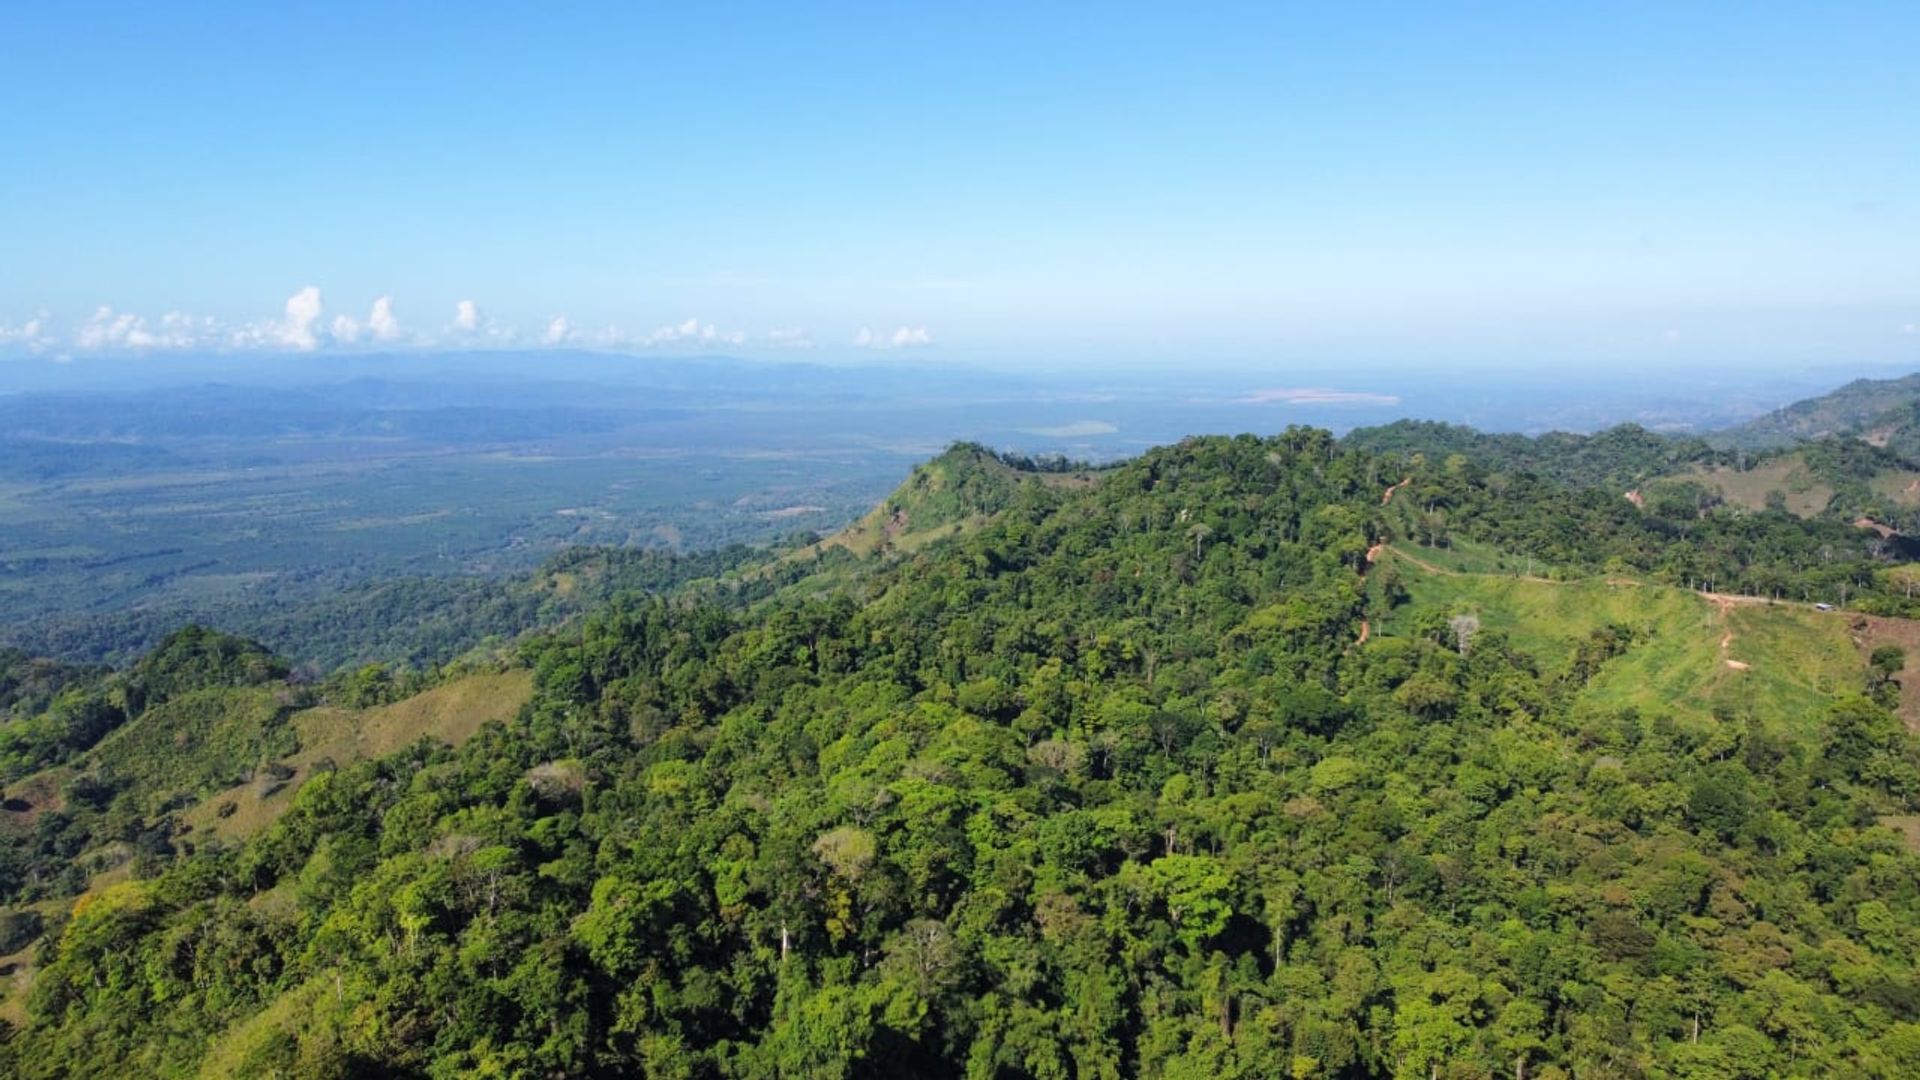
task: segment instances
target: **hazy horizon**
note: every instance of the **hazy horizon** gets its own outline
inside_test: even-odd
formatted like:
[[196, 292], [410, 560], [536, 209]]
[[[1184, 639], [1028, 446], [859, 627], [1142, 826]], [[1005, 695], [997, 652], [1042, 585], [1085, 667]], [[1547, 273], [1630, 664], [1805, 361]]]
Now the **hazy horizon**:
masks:
[[[843, 410], [849, 432], [861, 431], [858, 409], [880, 407], [917, 413], [927, 405], [989, 411], [999, 404], [1054, 411], [1057, 419], [1034, 430], [1099, 428], [1098, 435], [1118, 433], [1130, 409], [1144, 409], [1157, 439], [1128, 441], [1136, 448], [1190, 433], [1273, 430], [1297, 423], [1343, 430], [1406, 418], [1464, 423], [1486, 430], [1536, 434], [1550, 430], [1588, 432], [1628, 422], [1670, 432], [1703, 432], [1725, 427], [1858, 379], [1906, 375], [1906, 367], [1807, 367], [1760, 371], [1724, 364], [1654, 372], [1620, 365], [1489, 367], [1457, 362], [1362, 365], [1295, 361], [1234, 366], [1198, 363], [1077, 368], [959, 363], [925, 354], [906, 359], [833, 363], [821, 357], [674, 356], [573, 349], [505, 349], [314, 353], [270, 357], [228, 353], [110, 354], [57, 361], [0, 362], [0, 397], [254, 388], [263, 395], [298, 390], [321, 392], [367, 383], [430, 387], [474, 400], [551, 393], [569, 400], [594, 395], [593, 387], [709, 391], [717, 396], [793, 409]], [[936, 448], [955, 438], [984, 438], [983, 431], [933, 426], [920, 444]], [[1018, 438], [1003, 445], [1035, 449]]]

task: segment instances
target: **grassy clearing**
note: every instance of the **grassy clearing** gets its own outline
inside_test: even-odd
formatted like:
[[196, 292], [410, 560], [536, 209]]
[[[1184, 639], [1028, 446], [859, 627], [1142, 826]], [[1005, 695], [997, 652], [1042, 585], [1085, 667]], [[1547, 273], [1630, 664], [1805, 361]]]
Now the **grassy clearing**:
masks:
[[1417, 546], [1404, 542], [1390, 550], [1405, 563], [1425, 564], [1446, 571], [1465, 574], [1513, 574], [1540, 573], [1545, 569], [1523, 557], [1515, 557], [1492, 546], [1470, 541], [1452, 541], [1441, 547]]
[[1879, 473], [1871, 480], [1870, 487], [1874, 493], [1887, 498], [1900, 506], [1907, 507], [1920, 506], [1920, 472], [1905, 470], [1890, 470]]
[[0, 827], [28, 830], [33, 828], [40, 814], [65, 809], [62, 787], [74, 774], [72, 769], [60, 765], [25, 777], [6, 787], [0, 803]]
[[[359, 711], [325, 706], [296, 713], [290, 720], [299, 748], [282, 762], [295, 771], [284, 783], [250, 783], [233, 786], [188, 809], [182, 817], [192, 828], [231, 838], [246, 836], [268, 825], [282, 813], [317, 764], [328, 760], [341, 765], [393, 753], [428, 735], [458, 747], [489, 722], [510, 720], [532, 696], [532, 672], [518, 670], [465, 677], [394, 704]], [[224, 817], [219, 813], [224, 803], [234, 807]]]
[[1834, 488], [1810, 474], [1800, 454], [1793, 454], [1769, 461], [1754, 468], [1742, 471], [1726, 467], [1696, 468], [1677, 478], [1692, 481], [1718, 494], [1727, 503], [1755, 511], [1765, 509], [1769, 495], [1777, 490], [1784, 496], [1787, 510], [1799, 517], [1811, 517], [1825, 510], [1834, 495]]
[[286, 691], [273, 687], [199, 689], [164, 702], [109, 734], [87, 754], [88, 765], [118, 782], [154, 793], [156, 800], [177, 792], [198, 793], [247, 774], [258, 763], [288, 754], [297, 746], [285, 725]]
[[1550, 671], [1568, 663], [1577, 644], [1608, 624], [1632, 628], [1636, 643], [1603, 666], [1581, 693], [1591, 705], [1613, 711], [1632, 708], [1647, 716], [1666, 715], [1696, 722], [1710, 722], [1716, 714], [1746, 717], [1801, 738], [1811, 737], [1833, 694], [1860, 686], [1865, 668], [1845, 614], [1763, 603], [1717, 603], [1679, 588], [1615, 579], [1554, 583], [1499, 576], [1433, 573], [1400, 558], [1401, 573], [1413, 601], [1374, 628], [1375, 635], [1402, 633], [1423, 613], [1436, 610], [1477, 615], [1485, 629], [1498, 631]]
[[1900, 835], [1902, 841], [1909, 851], [1920, 852], [1920, 815], [1890, 815], [1879, 818], [1879, 823]]
[[982, 527], [991, 519], [988, 515], [970, 515], [962, 519], [949, 521], [923, 529], [914, 529], [903, 519], [897, 523], [886, 519], [870, 521], [866, 519], [826, 542], [830, 546], [844, 546], [858, 555], [869, 555], [881, 550], [903, 554], [916, 552], [935, 542]]
[[1907, 655], [1907, 669], [1897, 677], [1901, 689], [1897, 711], [1910, 730], [1920, 733], [1920, 621], [1864, 615], [1850, 615], [1850, 622], [1863, 664], [1872, 651], [1882, 646], [1891, 645], [1901, 647]]

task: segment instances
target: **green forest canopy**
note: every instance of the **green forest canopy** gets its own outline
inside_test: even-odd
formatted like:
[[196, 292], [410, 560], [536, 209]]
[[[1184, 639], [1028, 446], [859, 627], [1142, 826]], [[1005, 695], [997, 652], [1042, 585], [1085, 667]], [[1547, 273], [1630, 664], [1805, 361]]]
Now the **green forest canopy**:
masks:
[[[536, 683], [531, 705], [455, 750], [433, 744], [316, 775], [279, 820], [241, 843], [172, 830], [164, 776], [104, 777], [86, 808], [43, 814], [5, 849], [24, 868], [59, 858], [60, 845], [133, 835], [150, 855], [133, 877], [57, 904], [58, 883], [10, 894], [48, 909], [23, 1022], [0, 1051], [8, 1075], [507, 1075], [1120, 1077], [1910, 1076], [1920, 1072], [1920, 862], [1900, 830], [1920, 822], [1920, 747], [1890, 711], [1900, 657], [1876, 654], [1792, 713], [1619, 704], [1586, 689], [1606, 668], [1676, 632], [1628, 617], [1546, 650], [1391, 580], [1383, 540], [1456, 564], [1526, 556], [1554, 578], [1624, 574], [1677, 586], [1897, 604], [1895, 551], [1841, 522], [1653, 507], [1461, 453], [1369, 450], [1299, 428], [1271, 438], [1189, 439], [1068, 486], [971, 469], [996, 512], [932, 545], [859, 559], [835, 549], [763, 572], [761, 588], [631, 595], [518, 648]], [[202, 636], [164, 646], [142, 682], [175, 701], [270, 696], [280, 673], [245, 645]], [[167, 708], [115, 695], [117, 675], [100, 683], [127, 734], [48, 753], [77, 769]]]

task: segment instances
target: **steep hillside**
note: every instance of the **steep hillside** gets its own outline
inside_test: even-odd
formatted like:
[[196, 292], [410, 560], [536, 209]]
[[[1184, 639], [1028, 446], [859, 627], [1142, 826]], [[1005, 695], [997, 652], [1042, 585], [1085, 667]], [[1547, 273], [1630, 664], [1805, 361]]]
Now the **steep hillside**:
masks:
[[79, 758], [6, 786], [0, 820], [0, 983], [0, 1021], [19, 1023], [37, 971], [49, 958], [32, 947], [34, 938], [124, 884], [154, 873], [163, 860], [257, 833], [286, 813], [305, 784], [317, 776], [416, 746], [460, 746], [488, 723], [509, 721], [531, 697], [532, 673], [516, 670], [468, 674], [392, 704], [362, 709], [323, 705], [296, 709], [303, 692], [287, 685], [221, 685], [235, 674], [202, 667], [200, 680], [190, 686], [181, 681], [183, 658], [222, 654], [258, 665], [264, 661], [253, 645], [196, 629], [177, 635], [135, 669], [153, 675], [165, 672], [178, 691], [140, 712]]
[[[151, 867], [178, 853], [181, 834], [219, 819], [222, 833], [263, 824], [286, 807], [286, 798], [315, 771], [389, 754], [423, 738], [457, 746], [488, 720], [508, 720], [530, 696], [526, 671], [499, 670], [499, 661], [462, 671], [414, 672], [396, 681], [386, 669], [371, 668], [323, 686], [290, 680], [286, 663], [254, 642], [189, 626], [170, 636], [125, 673], [100, 672], [52, 699], [38, 715], [11, 716], [0, 730], [9, 780], [0, 791], [0, 904], [54, 900], [84, 891], [103, 872], [137, 860]], [[370, 698], [360, 708], [328, 703], [329, 694], [342, 701]], [[251, 811], [244, 822], [223, 820], [240, 807]]]
[[1908, 461], [1920, 462], [1920, 396], [1877, 414], [1862, 427], [1857, 437], [1872, 445], [1886, 449]]
[[1858, 379], [1826, 395], [1797, 402], [1715, 435], [1714, 441], [1721, 445], [1771, 449], [1835, 435], [1863, 438], [1887, 447], [1898, 441], [1905, 447], [1920, 437], [1920, 429], [1913, 426], [1915, 404], [1920, 404], [1920, 373], [1884, 380]]

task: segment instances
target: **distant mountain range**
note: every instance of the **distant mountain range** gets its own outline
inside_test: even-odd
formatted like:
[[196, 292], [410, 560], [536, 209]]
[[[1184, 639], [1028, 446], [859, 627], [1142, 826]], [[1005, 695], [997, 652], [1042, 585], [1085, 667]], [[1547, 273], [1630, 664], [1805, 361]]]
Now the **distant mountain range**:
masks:
[[1728, 446], [1754, 449], [1777, 448], [1831, 436], [1853, 437], [1892, 451], [1910, 460], [1920, 455], [1920, 373], [1884, 380], [1858, 379], [1824, 395], [1797, 402], [1717, 434], [1713, 441]]

